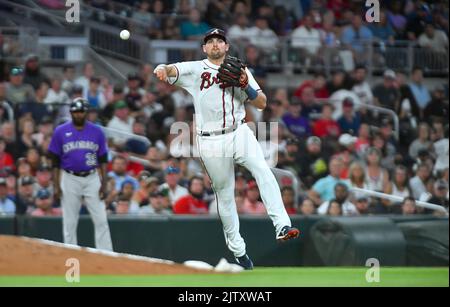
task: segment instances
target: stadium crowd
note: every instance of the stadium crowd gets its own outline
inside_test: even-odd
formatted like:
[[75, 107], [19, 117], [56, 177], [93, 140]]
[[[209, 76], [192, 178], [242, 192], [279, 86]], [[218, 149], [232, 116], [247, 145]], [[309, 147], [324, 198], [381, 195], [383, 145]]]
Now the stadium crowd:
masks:
[[[280, 185], [284, 204], [289, 214], [363, 215], [368, 214], [438, 214], [433, 211], [416, 206], [415, 199], [448, 207], [449, 187], [448, 86], [426, 87], [424, 80], [424, 67], [416, 66], [410, 74], [386, 68], [379, 83], [373, 83], [364, 64], [357, 61], [352, 71], [337, 69], [328, 74], [318, 69], [294, 90], [282, 87], [265, 89], [268, 95], [268, 107], [262, 112], [247, 106], [247, 122], [278, 122], [266, 134], [271, 138], [261, 141], [269, 166], [291, 171], [298, 178], [299, 186], [293, 186], [293, 178], [282, 178]], [[109, 213], [126, 215], [175, 214], [217, 214], [214, 195], [209, 180], [195, 156], [194, 138], [189, 134], [183, 146], [170, 146], [177, 135], [169, 134], [172, 123], [183, 122], [193, 126], [194, 111], [192, 98], [185, 91], [153, 78], [153, 64], [147, 63], [128, 75], [126, 85], [96, 73], [95, 63], [85, 63], [80, 75], [74, 66], [64, 66], [59, 74], [48, 76], [37, 55], [28, 55], [20, 65], [10, 67], [0, 83], [0, 214], [61, 215], [59, 204], [54, 202], [51, 164], [46, 152], [55, 126], [70, 118], [66, 103], [77, 97], [85, 97], [89, 102], [88, 120], [124, 132], [109, 137], [110, 150], [108, 197], [104, 200]], [[357, 60], [359, 38], [376, 39], [387, 44], [399, 39], [416, 41], [423, 47], [448, 54], [448, 3], [437, 0], [433, 4], [419, 1], [387, 1], [381, 23], [366, 25], [360, 16], [364, 1], [250, 1], [155, 1], [134, 2], [130, 17], [150, 25], [146, 34], [151, 38], [172, 39], [199, 39], [209, 27], [223, 27], [231, 39], [249, 39], [244, 59], [262, 86], [266, 83], [267, 72], [258, 62], [260, 53], [269, 51], [277, 40], [290, 34], [293, 44], [302, 50], [301, 59], [311, 57], [311, 64], [322, 57], [322, 51], [337, 44], [349, 45]], [[237, 168], [235, 198], [239, 214], [265, 214], [256, 182], [245, 169]], [[404, 201], [397, 203], [351, 191], [353, 187], [381, 192], [400, 197]], [[395, 131], [395, 124], [392, 118], [372, 109], [366, 105], [392, 110], [399, 118], [399, 130]], [[112, 11], [116, 8], [113, 1], [91, 0], [89, 5]], [[172, 13], [187, 16], [187, 20], [177, 25]], [[127, 138], [126, 134], [145, 136], [151, 141], [150, 145], [137, 138]], [[181, 153], [188, 153], [188, 157], [179, 157]]]

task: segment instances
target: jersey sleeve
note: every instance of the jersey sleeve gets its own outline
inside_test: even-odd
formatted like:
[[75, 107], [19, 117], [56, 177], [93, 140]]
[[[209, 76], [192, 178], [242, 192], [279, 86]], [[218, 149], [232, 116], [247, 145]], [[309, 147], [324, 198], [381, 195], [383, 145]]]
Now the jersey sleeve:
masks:
[[194, 80], [192, 77], [194, 71], [194, 67], [193, 63], [196, 63], [194, 62], [177, 62], [179, 63], [171, 64], [175, 67], [176, 71], [176, 76], [174, 77], [169, 77], [168, 80], [169, 84], [174, 85], [175, 85], [186, 88], [191, 86]]
[[98, 138], [99, 146], [97, 154], [98, 157], [100, 157], [108, 153], [108, 149], [106, 141], [105, 135], [101, 129], [99, 127], [99, 136]]
[[249, 84], [253, 89], [257, 91], [257, 92], [262, 91], [259, 85], [256, 81], [250, 70], [247, 68], [245, 68], [248, 77], [249, 83]]
[[62, 153], [62, 145], [60, 140], [61, 130], [57, 128], [53, 134], [50, 143], [48, 147], [48, 151], [56, 155], [56, 156], [61, 157]]

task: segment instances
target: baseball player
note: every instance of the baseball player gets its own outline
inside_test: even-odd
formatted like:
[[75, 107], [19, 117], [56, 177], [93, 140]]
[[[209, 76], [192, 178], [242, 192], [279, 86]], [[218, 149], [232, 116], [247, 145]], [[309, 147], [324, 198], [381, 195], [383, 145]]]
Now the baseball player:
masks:
[[101, 200], [105, 197], [107, 182], [106, 172], [107, 154], [107, 146], [105, 136], [99, 127], [86, 120], [89, 102], [82, 98], [75, 98], [70, 105], [70, 112], [72, 119], [56, 128], [52, 137], [48, 150], [53, 162], [55, 195], [55, 199], [60, 199], [63, 213], [63, 227], [64, 243], [77, 245], [77, 229], [78, 219], [83, 196], [94, 223], [96, 248], [106, 250], [112, 250], [112, 245], [105, 207]]
[[[217, 203], [217, 210], [222, 222], [227, 246], [233, 253], [238, 264], [249, 270], [253, 269], [253, 264], [246, 252], [246, 245], [239, 232], [239, 220], [234, 197], [235, 183], [234, 164], [237, 163], [247, 168], [257, 181], [266, 210], [275, 227], [277, 240], [283, 241], [295, 238], [299, 235], [299, 230], [291, 226], [291, 222], [283, 205], [280, 190], [276, 180], [265, 160], [260, 146], [250, 128], [244, 123], [245, 113], [245, 108], [244, 104], [247, 100], [258, 109], [264, 109], [266, 105], [266, 97], [250, 72], [238, 59], [227, 56], [229, 45], [223, 30], [215, 28], [208, 31], [204, 37], [203, 51], [207, 58], [201, 61], [182, 62], [169, 65], [161, 64], [155, 68], [154, 72], [159, 79], [181, 87], [188, 91], [193, 97], [196, 116], [197, 144], [202, 163], [211, 180]], [[247, 149], [253, 149], [251, 155]]]

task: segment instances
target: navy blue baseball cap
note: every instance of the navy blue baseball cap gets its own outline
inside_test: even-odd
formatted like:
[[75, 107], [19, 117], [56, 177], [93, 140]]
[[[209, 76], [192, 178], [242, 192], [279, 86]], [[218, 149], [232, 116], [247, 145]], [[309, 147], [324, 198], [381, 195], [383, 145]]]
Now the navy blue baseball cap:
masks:
[[37, 193], [37, 198], [42, 199], [46, 199], [50, 198], [51, 194], [47, 189], [40, 189]]
[[80, 97], [73, 100], [70, 105], [70, 112], [86, 112], [89, 108], [89, 102], [85, 99]]
[[178, 174], [180, 173], [180, 169], [178, 167], [174, 167], [170, 166], [166, 168], [165, 173], [168, 174]]
[[227, 42], [227, 40], [225, 35], [225, 31], [221, 29], [217, 28], [212, 28], [214, 29], [211, 29], [205, 33], [204, 40], [203, 40], [205, 44], [211, 37], [218, 37], [222, 39], [226, 44]]

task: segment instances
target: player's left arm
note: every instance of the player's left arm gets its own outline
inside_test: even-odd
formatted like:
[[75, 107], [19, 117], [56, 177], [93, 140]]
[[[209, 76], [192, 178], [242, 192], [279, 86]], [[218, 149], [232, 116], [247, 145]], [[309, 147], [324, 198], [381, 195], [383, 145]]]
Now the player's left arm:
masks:
[[261, 110], [265, 109], [267, 105], [267, 98], [254, 78], [252, 74], [248, 69], [249, 68], [245, 68], [245, 70], [243, 70], [243, 75], [244, 73], [246, 74], [248, 79], [248, 83], [244, 90], [248, 97], [250, 103], [257, 108]]

